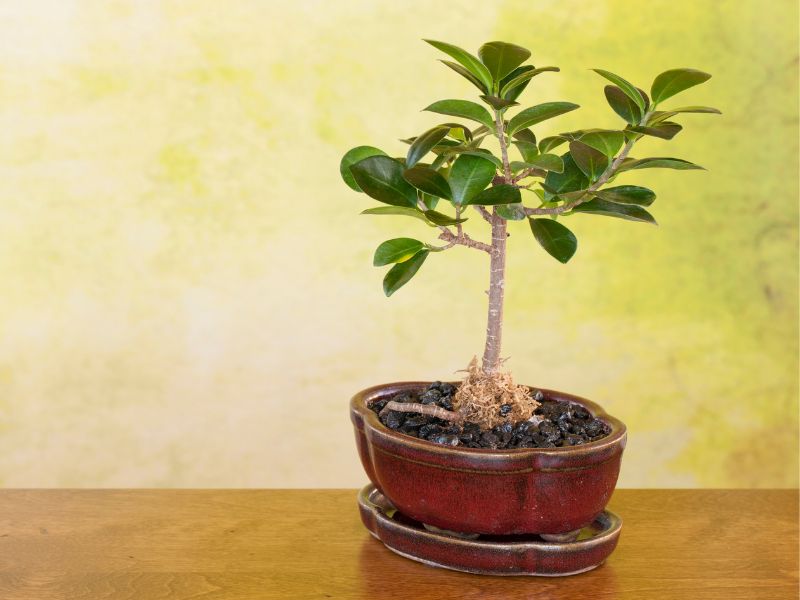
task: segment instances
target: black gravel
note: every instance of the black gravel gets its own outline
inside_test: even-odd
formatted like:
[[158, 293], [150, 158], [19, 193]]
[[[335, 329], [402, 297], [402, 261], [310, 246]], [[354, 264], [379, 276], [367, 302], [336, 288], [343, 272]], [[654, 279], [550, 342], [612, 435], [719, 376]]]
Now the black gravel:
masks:
[[[540, 391], [532, 392], [540, 405], [534, 414], [542, 420], [537, 423], [526, 421], [515, 423], [505, 422], [487, 431], [481, 430], [478, 424], [466, 421], [462, 427], [434, 417], [412, 412], [389, 411], [379, 419], [389, 428], [410, 436], [445, 445], [473, 448], [505, 449], [522, 448], [550, 448], [579, 445], [604, 438], [611, 432], [609, 426], [600, 420], [593, 417], [585, 407], [574, 403], [561, 402], [544, 397]], [[452, 400], [457, 388], [449, 383], [435, 382], [417, 393], [405, 392], [376, 401], [369, 407], [378, 414], [389, 401], [405, 403], [412, 402], [436, 405], [452, 411]], [[502, 405], [499, 410], [500, 416], [506, 416], [511, 410], [511, 405]]]

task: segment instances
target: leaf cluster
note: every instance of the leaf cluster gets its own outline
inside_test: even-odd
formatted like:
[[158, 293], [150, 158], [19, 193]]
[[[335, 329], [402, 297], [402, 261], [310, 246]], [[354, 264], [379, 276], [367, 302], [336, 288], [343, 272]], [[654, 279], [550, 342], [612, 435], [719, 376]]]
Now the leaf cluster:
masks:
[[[550, 101], [517, 110], [520, 96], [538, 74], [560, 71], [557, 67], [528, 65], [530, 50], [501, 41], [485, 43], [476, 56], [452, 44], [426, 39], [428, 43], [449, 57], [441, 62], [477, 87], [480, 103], [464, 99], [440, 99], [423, 110], [455, 120], [440, 123], [415, 136], [402, 140], [408, 147], [405, 156], [393, 157], [373, 146], [357, 146], [346, 153], [340, 163], [341, 176], [349, 187], [381, 203], [361, 214], [413, 217], [442, 231], [440, 238], [463, 241], [462, 225], [467, 207], [491, 207], [491, 217], [516, 221], [527, 219], [534, 239], [552, 256], [564, 264], [576, 253], [577, 238], [559, 219], [580, 213], [656, 224], [648, 209], [657, 197], [651, 189], [631, 184], [609, 186], [620, 173], [648, 168], [690, 170], [703, 168], [688, 161], [667, 157], [632, 158], [629, 154], [635, 143], [646, 137], [672, 140], [683, 128], [673, 117], [694, 113], [720, 113], [717, 109], [698, 105], [663, 109], [660, 103], [711, 78], [709, 74], [690, 68], [671, 69], [654, 78], [648, 93], [615, 73], [601, 69], [593, 70], [610, 83], [603, 88], [607, 104], [624, 122], [618, 129], [587, 128], [538, 139], [531, 127], [577, 109], [578, 105], [565, 101]], [[431, 253], [441, 251], [454, 245], [437, 246], [410, 238], [397, 238], [384, 242], [375, 250], [374, 265], [391, 266], [384, 280], [384, 291], [388, 297], [414, 276]], [[501, 143], [500, 157], [484, 146], [486, 140], [495, 138]], [[506, 147], [516, 152], [517, 157], [508, 157]]]

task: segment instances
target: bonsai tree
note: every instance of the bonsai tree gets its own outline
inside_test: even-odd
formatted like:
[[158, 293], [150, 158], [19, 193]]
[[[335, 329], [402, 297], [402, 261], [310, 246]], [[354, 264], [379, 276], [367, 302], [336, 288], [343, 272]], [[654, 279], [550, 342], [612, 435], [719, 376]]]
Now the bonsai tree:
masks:
[[[538, 404], [527, 387], [514, 384], [511, 374], [503, 370], [501, 354], [508, 221], [527, 220], [534, 238], [549, 255], [566, 264], [577, 251], [577, 238], [562, 221], [577, 215], [597, 215], [656, 225], [648, 209], [657, 196], [649, 188], [628, 184], [610, 186], [619, 174], [646, 168], [703, 169], [683, 159], [662, 157], [632, 158], [631, 153], [637, 142], [647, 136], [670, 140], [683, 129], [672, 117], [685, 113], [720, 113], [714, 108], [699, 106], [661, 108], [662, 103], [678, 93], [709, 80], [710, 74], [687, 68], [672, 69], [655, 77], [648, 94], [622, 77], [602, 69], [593, 70], [610, 83], [603, 89], [609, 106], [624, 122], [619, 129], [582, 129], [538, 139], [531, 127], [580, 107], [572, 102], [546, 102], [518, 110], [520, 95], [539, 74], [559, 71], [558, 67], [525, 65], [532, 54], [527, 49], [506, 42], [489, 42], [480, 47], [477, 57], [449, 43], [425, 40], [454, 60], [441, 61], [476, 87], [483, 105], [469, 100], [451, 99], [436, 101], [424, 110], [463, 121], [440, 123], [417, 136], [402, 141], [409, 145], [405, 156], [395, 158], [372, 146], [358, 146], [345, 154], [339, 167], [345, 184], [383, 204], [361, 214], [411, 216], [438, 230], [439, 245], [404, 237], [388, 240], [379, 245], [374, 254], [374, 266], [391, 266], [383, 279], [383, 292], [389, 297], [411, 280], [430, 256], [460, 246], [489, 255], [488, 311], [485, 346], [480, 364], [474, 357], [455, 396], [452, 411], [433, 405], [392, 402], [383, 410], [416, 411], [458, 423], [469, 419], [488, 429], [505, 420], [528, 420]], [[486, 242], [469, 236], [462, 227], [469, 213], [486, 221], [491, 236]], [[484, 147], [493, 142], [496, 152]]]

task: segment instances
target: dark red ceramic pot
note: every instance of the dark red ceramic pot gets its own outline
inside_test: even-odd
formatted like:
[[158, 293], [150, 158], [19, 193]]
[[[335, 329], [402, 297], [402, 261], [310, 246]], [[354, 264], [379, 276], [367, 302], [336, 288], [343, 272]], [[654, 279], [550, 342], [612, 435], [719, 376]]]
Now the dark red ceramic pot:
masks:
[[356, 394], [351, 400], [351, 414], [360, 458], [370, 480], [402, 513], [420, 522], [451, 531], [487, 534], [556, 534], [570, 532], [589, 525], [604, 509], [615, 487], [626, 440], [626, 426], [594, 403], [579, 397], [541, 389], [546, 398], [580, 404], [611, 427], [611, 433], [602, 440], [568, 448], [499, 450], [473, 449], [445, 446], [405, 435], [385, 427], [369, 407], [372, 402], [405, 391], [423, 389], [429, 382], [402, 382], [371, 387]]

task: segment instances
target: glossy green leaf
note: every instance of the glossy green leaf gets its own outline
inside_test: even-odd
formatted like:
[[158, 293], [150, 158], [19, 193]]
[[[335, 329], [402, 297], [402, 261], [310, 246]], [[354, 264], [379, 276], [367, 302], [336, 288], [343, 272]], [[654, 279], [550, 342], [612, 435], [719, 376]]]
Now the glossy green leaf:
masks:
[[527, 162], [532, 160], [539, 156], [539, 150], [536, 144], [534, 143], [523, 141], [516, 141], [512, 143], [518, 150], [523, 160]]
[[578, 140], [609, 157], [614, 157], [621, 148], [624, 142], [624, 135], [622, 131], [610, 130], [588, 130], [579, 136]]
[[611, 72], [601, 69], [593, 69], [594, 71], [614, 84], [629, 98], [630, 98], [639, 109], [642, 115], [646, 110], [646, 103], [643, 96], [635, 86], [623, 78]]
[[527, 78], [512, 87], [507, 86], [512, 80], [529, 71], [535, 70], [532, 65], [524, 65], [515, 69], [499, 82], [499, 90], [506, 90], [506, 92], [501, 94], [502, 97], [508, 100], [516, 100], [528, 85], [531, 79]]
[[[360, 214], [364, 215], [395, 216], [403, 216], [412, 217], [422, 221], [427, 225], [432, 227], [436, 225], [428, 219], [425, 213], [416, 208], [393, 206], [382, 206], [364, 210]], [[436, 212], [434, 211], [425, 211], [428, 212]]]
[[384, 242], [379, 245], [374, 253], [373, 266], [384, 266], [388, 264], [399, 263], [406, 261], [412, 257], [424, 248], [424, 244], [417, 240], [409, 238], [396, 238]]
[[421, 221], [431, 228], [437, 226], [426, 217], [422, 210], [408, 207], [392, 206], [380, 206], [361, 211], [360, 215], [394, 216], [403, 216], [415, 218]]
[[577, 104], [566, 102], [549, 102], [528, 108], [520, 112], [511, 119], [508, 125], [508, 134], [511, 135], [515, 132], [543, 121], [579, 108]]
[[373, 156], [386, 156], [385, 152], [377, 148], [370, 146], [358, 146], [348, 151], [343, 157], [340, 163], [340, 173], [343, 180], [349, 187], [358, 192], [362, 192], [350, 170], [352, 165], [366, 158]]
[[524, 128], [517, 131], [515, 131], [511, 137], [516, 140], [536, 144], [536, 137], [532, 130], [528, 128]]
[[700, 166], [695, 164], [681, 159], [662, 157], [654, 157], [628, 161], [622, 164], [617, 171], [621, 172], [638, 169], [651, 168], [667, 168], [681, 170], [705, 170]]
[[492, 78], [491, 74], [485, 65], [476, 57], [463, 49], [449, 43], [431, 40], [423, 40], [431, 45], [450, 56], [464, 67], [482, 83], [487, 91], [492, 90]]
[[642, 206], [650, 206], [654, 201], [657, 195], [651, 190], [644, 187], [632, 185], [624, 185], [604, 189], [594, 192], [594, 195], [603, 200], [624, 204], [632, 204]]
[[556, 221], [545, 218], [530, 218], [529, 222], [532, 233], [539, 244], [552, 256], [562, 263], [567, 263], [575, 253], [577, 249], [577, 240], [575, 236], [567, 227]]
[[498, 96], [480, 95], [481, 99], [491, 106], [497, 110], [502, 110], [509, 107], [518, 105], [517, 102], [497, 97]]
[[403, 172], [403, 176], [411, 185], [425, 193], [439, 198], [452, 199], [452, 194], [448, 182], [441, 174], [429, 167], [422, 166], [418, 165]]
[[502, 168], [502, 163], [501, 159], [493, 155], [489, 150], [483, 149], [476, 149], [474, 150], [467, 150], [459, 151], [459, 155], [469, 155], [478, 157], [483, 158], [490, 161], [497, 167]]
[[570, 154], [578, 168], [592, 181], [596, 181], [609, 165], [610, 159], [602, 152], [580, 141], [571, 141], [569, 146], [570, 150]]
[[663, 121], [665, 122], [650, 126], [629, 126], [627, 129], [634, 132], [667, 140], [671, 139], [680, 132], [683, 128], [680, 124], [668, 121]]
[[495, 209], [497, 214], [506, 220], [515, 221], [523, 220], [527, 216], [525, 212], [525, 208], [522, 203], [512, 203], [514, 204], [497, 205]]
[[572, 213], [581, 213], [594, 214], [619, 218], [627, 220], [657, 224], [655, 220], [650, 213], [640, 206], [628, 204], [621, 204], [596, 198], [578, 205], [572, 209]]
[[440, 126], [450, 127], [449, 128], [448, 136], [460, 142], [470, 142], [473, 138], [471, 130], [464, 125], [456, 123], [445, 123]]
[[687, 89], [700, 84], [711, 78], [710, 74], [695, 69], [685, 68], [679, 68], [666, 71], [658, 75], [653, 82], [651, 89], [651, 94], [654, 105]]
[[564, 166], [563, 170], [560, 174], [554, 171], [549, 171], [543, 185], [548, 191], [545, 198], [549, 199], [551, 195], [587, 189], [590, 183], [587, 177], [579, 167], [578, 167], [569, 152], [561, 156]]
[[478, 88], [482, 93], [486, 93], [489, 91], [483, 83], [474, 75], [460, 64], [445, 60], [441, 60], [441, 62], [465, 78]]
[[494, 41], [483, 44], [478, 51], [479, 58], [488, 69], [494, 81], [498, 82], [528, 59], [531, 55], [530, 51], [517, 45], [499, 41]]
[[369, 196], [379, 201], [390, 205], [415, 207], [417, 202], [417, 194], [415, 188], [408, 183], [403, 177], [404, 168], [401, 162], [389, 157], [377, 155], [366, 158], [352, 165], [350, 169], [358, 186]]
[[494, 163], [481, 156], [469, 154], [462, 154], [454, 161], [449, 174], [449, 180], [454, 204], [466, 204], [492, 181], [496, 173], [496, 167]]
[[656, 124], [666, 120], [678, 114], [689, 113], [722, 114], [718, 109], [712, 107], [698, 106], [688, 106], [669, 110], [667, 111], [654, 111], [648, 119], [648, 125]]
[[428, 130], [416, 138], [410, 146], [407, 153], [406, 162], [406, 167], [411, 168], [418, 162], [442, 140], [450, 133], [450, 127], [444, 126], [438, 126]]
[[603, 89], [607, 100], [612, 109], [629, 124], [638, 124], [643, 116], [641, 109], [617, 86], [608, 85]]
[[521, 72], [513, 78], [501, 83], [500, 95], [507, 98], [509, 93], [516, 89], [518, 87], [529, 82], [531, 78], [543, 72], [557, 72], [561, 70], [559, 68], [550, 66], [551, 67], [534, 68], [532, 67]]
[[383, 283], [383, 289], [386, 296], [390, 296], [414, 277], [430, 253], [428, 249], [423, 249], [406, 261], [396, 264], [390, 269], [384, 278]]
[[435, 209], [439, 201], [439, 198], [435, 196], [422, 192], [418, 195], [421, 201], [425, 208], [419, 207], [423, 210], [428, 209], [432, 210]]
[[537, 168], [558, 173], [562, 173], [564, 169], [564, 163], [561, 157], [553, 154], [542, 154], [531, 158], [532, 159], [524, 161], [524, 167], [531, 168]]
[[428, 210], [423, 213], [428, 220], [436, 225], [446, 226], [453, 225], [467, 221], [467, 218], [454, 218], [442, 213], [432, 210]]
[[485, 189], [463, 204], [478, 205], [485, 205], [511, 204], [521, 202], [521, 197], [520, 190], [516, 186], [505, 184], [501, 184]]
[[547, 153], [567, 141], [565, 137], [558, 135], [544, 138], [539, 143], [539, 151], [542, 153]]
[[490, 114], [485, 108], [478, 104], [470, 101], [457, 99], [448, 99], [435, 102], [423, 110], [432, 112], [470, 119], [485, 125], [491, 129], [494, 127], [494, 122]]

